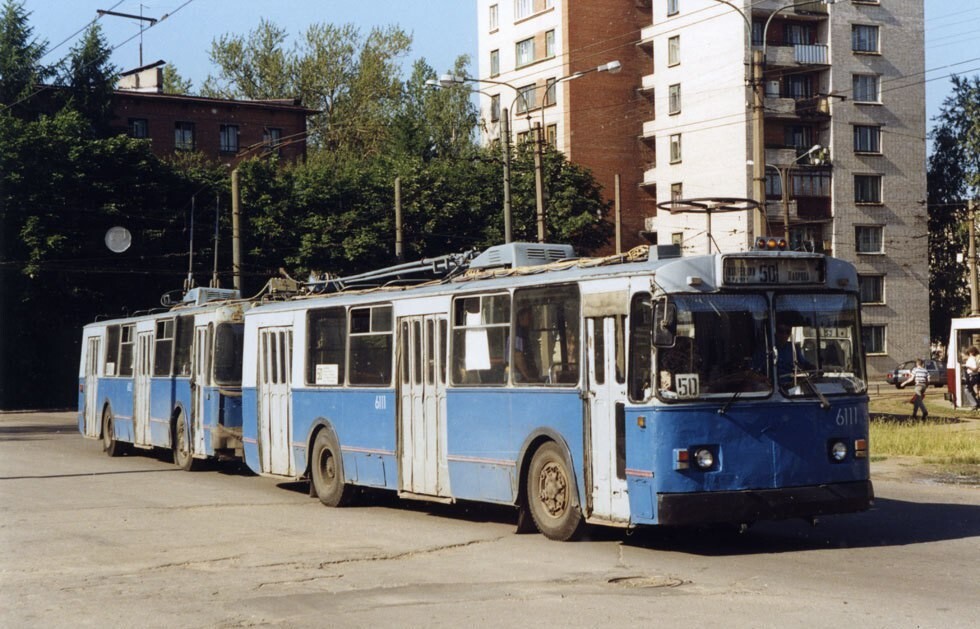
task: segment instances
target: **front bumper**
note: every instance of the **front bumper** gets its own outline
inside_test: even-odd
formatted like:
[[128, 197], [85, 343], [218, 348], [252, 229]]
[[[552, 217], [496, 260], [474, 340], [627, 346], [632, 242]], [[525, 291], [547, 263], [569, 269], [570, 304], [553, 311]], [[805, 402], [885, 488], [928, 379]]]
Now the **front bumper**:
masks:
[[853, 482], [775, 489], [692, 493], [686, 494], [658, 494], [658, 523], [662, 525], [687, 525], [728, 522], [737, 523], [795, 518], [807, 518], [816, 516], [864, 511], [872, 505], [874, 498], [872, 481]]

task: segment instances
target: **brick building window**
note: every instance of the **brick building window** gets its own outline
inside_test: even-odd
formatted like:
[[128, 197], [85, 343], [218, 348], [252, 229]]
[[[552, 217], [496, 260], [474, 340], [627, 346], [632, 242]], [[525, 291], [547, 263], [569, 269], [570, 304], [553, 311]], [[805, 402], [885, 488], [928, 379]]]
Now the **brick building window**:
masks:
[[853, 129], [854, 141], [854, 151], [860, 153], [870, 153], [877, 154], [881, 152], [880, 141], [881, 130], [879, 126], [855, 125]]
[[174, 140], [175, 150], [182, 151], [191, 151], [195, 150], [195, 125], [191, 122], [175, 122], [175, 138]]
[[535, 96], [536, 86], [532, 84], [519, 88], [515, 107], [516, 111], [515, 113], [521, 114], [536, 108], [536, 103]]
[[876, 25], [852, 25], [852, 49], [854, 52], [879, 53], [879, 27]]
[[680, 201], [683, 197], [683, 183], [672, 183], [670, 187], [670, 197], [671, 201]]
[[884, 325], [867, 325], [862, 327], [862, 338], [864, 349], [866, 354], [886, 354], [886, 329]]
[[534, 62], [535, 58], [534, 37], [517, 42], [516, 45], [516, 63], [517, 67], [525, 66]]
[[681, 88], [680, 84], [669, 85], [669, 104], [668, 113], [672, 115], [680, 113], [681, 109]]
[[856, 102], [879, 103], [879, 77], [876, 75], [854, 74], [853, 77], [853, 98]]
[[237, 153], [239, 149], [239, 127], [236, 125], [220, 125], [219, 134], [219, 150], [223, 153]]
[[545, 58], [552, 58], [556, 55], [555, 44], [555, 30], [550, 30], [545, 32]]
[[557, 124], [551, 124], [546, 127], [546, 140], [548, 144], [551, 148], [557, 148]]
[[500, 73], [499, 50], [492, 50], [490, 53], [490, 76], [493, 77], [498, 76]]
[[870, 204], [880, 204], [882, 201], [882, 179], [881, 175], [854, 175], [854, 199], [855, 203]]
[[263, 141], [268, 151], [274, 151], [278, 156], [279, 152], [279, 148], [282, 138], [282, 130], [278, 128], [265, 128], [263, 132]]
[[673, 36], [668, 39], [668, 66], [678, 65], [680, 62], [680, 37], [678, 34], [677, 36]]
[[145, 139], [149, 137], [148, 120], [143, 118], [130, 118], [128, 122], [128, 128], [129, 136], [133, 138]]
[[670, 145], [670, 163], [676, 163], [680, 162], [682, 158], [681, 147], [681, 134], [672, 134], [669, 139]]
[[500, 118], [500, 94], [495, 94], [490, 97], [490, 122], [497, 122]]
[[551, 106], [557, 104], [556, 89], [557, 79], [551, 78], [547, 79], [543, 104], [545, 106]]
[[881, 304], [885, 303], [884, 296], [884, 276], [880, 275], [859, 275], [858, 279], [861, 303], [866, 304]]
[[872, 254], [876, 254], [883, 253], [883, 227], [879, 225], [873, 225], [871, 226], [855, 226], [855, 244], [857, 253]]

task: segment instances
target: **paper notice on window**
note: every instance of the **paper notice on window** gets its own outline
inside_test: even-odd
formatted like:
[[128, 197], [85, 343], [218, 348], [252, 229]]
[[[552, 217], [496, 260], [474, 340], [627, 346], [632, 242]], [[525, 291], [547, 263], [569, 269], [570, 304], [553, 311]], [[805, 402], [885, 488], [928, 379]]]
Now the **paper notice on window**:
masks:
[[105, 376], [116, 376], [116, 364], [113, 362], [107, 362], [105, 369]]
[[478, 330], [467, 330], [465, 334], [465, 367], [466, 371], [485, 370], [490, 369], [490, 359], [487, 330], [480, 329]]
[[320, 385], [337, 385], [339, 380], [339, 368], [337, 364], [317, 364], [315, 370], [315, 384]]

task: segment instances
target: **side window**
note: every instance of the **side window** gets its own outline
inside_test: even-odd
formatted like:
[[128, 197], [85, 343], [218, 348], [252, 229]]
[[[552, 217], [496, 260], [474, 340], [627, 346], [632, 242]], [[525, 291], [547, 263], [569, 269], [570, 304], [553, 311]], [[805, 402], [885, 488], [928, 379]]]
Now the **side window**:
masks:
[[236, 386], [241, 384], [244, 324], [221, 323], [217, 325], [214, 347], [214, 380], [219, 385], [227, 385]]
[[174, 319], [166, 319], [156, 322], [155, 343], [154, 366], [153, 376], [169, 376], [171, 372], [173, 354], [174, 334]]
[[132, 376], [133, 372], [133, 367], [135, 332], [135, 324], [120, 326], [119, 355], [117, 363], [117, 375], [124, 376]]
[[349, 320], [349, 377], [351, 385], [377, 385], [386, 386], [391, 384], [392, 366], [392, 306], [372, 306], [374, 307], [351, 308]]
[[344, 307], [310, 310], [307, 316], [306, 383], [314, 385], [327, 386], [343, 385], [345, 378], [346, 330], [346, 314]]
[[578, 366], [580, 331], [580, 299], [577, 285], [517, 290], [514, 295], [514, 305], [511, 381], [517, 384], [575, 384], [578, 380]]
[[462, 297], [454, 300], [452, 328], [452, 383], [458, 385], [504, 385], [507, 380], [506, 347], [510, 322], [510, 296], [505, 294]]
[[108, 326], [106, 337], [105, 365], [104, 372], [106, 376], [118, 376], [118, 358], [120, 338], [120, 325]]
[[189, 377], [191, 374], [191, 349], [193, 341], [194, 327], [194, 320], [192, 315], [178, 316], [176, 320], [176, 342], [173, 375], [179, 377]]
[[628, 393], [631, 401], [646, 401], [651, 395], [652, 335], [652, 324], [653, 318], [650, 294], [636, 294], [631, 302], [630, 317], [629, 366], [628, 371]]

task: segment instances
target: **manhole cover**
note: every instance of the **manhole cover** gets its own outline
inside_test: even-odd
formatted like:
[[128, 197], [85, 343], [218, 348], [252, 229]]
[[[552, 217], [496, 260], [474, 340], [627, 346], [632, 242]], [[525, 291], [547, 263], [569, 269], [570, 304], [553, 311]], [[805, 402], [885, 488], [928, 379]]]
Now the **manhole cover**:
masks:
[[611, 578], [608, 582], [612, 584], [635, 588], [654, 588], [677, 587], [683, 584], [683, 580], [672, 577], [660, 576], [628, 576], [624, 577]]

